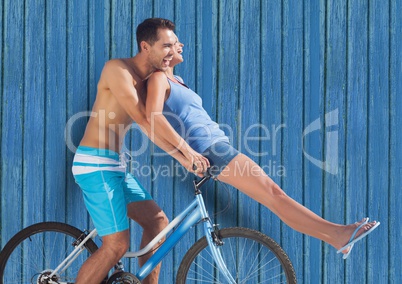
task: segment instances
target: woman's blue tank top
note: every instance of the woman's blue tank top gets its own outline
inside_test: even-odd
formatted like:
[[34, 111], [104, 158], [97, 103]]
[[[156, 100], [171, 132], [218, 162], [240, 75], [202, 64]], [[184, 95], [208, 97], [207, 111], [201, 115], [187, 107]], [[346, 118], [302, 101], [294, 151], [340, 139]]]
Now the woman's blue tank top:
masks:
[[[170, 94], [164, 105], [163, 113], [172, 126], [183, 139], [196, 151], [200, 153], [204, 152], [209, 147], [217, 142], [222, 141], [230, 142], [228, 138], [222, 130], [220, 129], [218, 124], [211, 119], [207, 112], [203, 109], [201, 97], [189, 88], [184, 85], [174, 82], [168, 79], [171, 88], [170, 90]], [[183, 82], [180, 77], [175, 77], [178, 81]]]

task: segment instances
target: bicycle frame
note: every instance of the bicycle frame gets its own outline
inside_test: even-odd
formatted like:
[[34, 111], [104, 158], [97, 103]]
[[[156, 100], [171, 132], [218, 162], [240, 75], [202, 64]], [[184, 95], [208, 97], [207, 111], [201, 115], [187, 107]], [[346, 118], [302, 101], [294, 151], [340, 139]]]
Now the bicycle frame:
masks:
[[[139, 257], [147, 253], [170, 232], [173, 231], [170, 235], [164, 242], [138, 271], [136, 277], [141, 281], [151, 273], [151, 272], [173, 248], [190, 229], [199, 223], [203, 222], [204, 235], [206, 236], [212, 255], [219, 269], [229, 283], [236, 283], [227, 268], [218, 247], [219, 244], [212, 238], [215, 230], [207, 211], [205, 205], [203, 198], [199, 189], [210, 177], [204, 177], [198, 182], [194, 182], [195, 190], [195, 198], [188, 207], [184, 210], [144, 248], [136, 252], [127, 252], [122, 258], [130, 258]], [[49, 277], [50, 278], [59, 273], [62, 273], [78, 256], [83, 249], [85, 242], [90, 238], [94, 238], [97, 234], [96, 229], [92, 230], [70, 254], [53, 272]], [[123, 269], [122, 265], [118, 268]]]
[[232, 276], [231, 276], [213, 239], [212, 235], [214, 231], [214, 227], [206, 209], [204, 201], [199, 188], [209, 178], [203, 178], [198, 183], [194, 182], [196, 192], [194, 201], [183, 211], [159, 234], [144, 248], [137, 252], [129, 252], [124, 255], [124, 257], [137, 257], [146, 253], [164, 237], [171, 231], [176, 228], [172, 233], [158, 249], [137, 272], [136, 276], [141, 282], [152, 271], [173, 248], [188, 231], [198, 223], [203, 222], [204, 226], [204, 233], [207, 239], [211, 252], [218, 267], [229, 283], [236, 283]]

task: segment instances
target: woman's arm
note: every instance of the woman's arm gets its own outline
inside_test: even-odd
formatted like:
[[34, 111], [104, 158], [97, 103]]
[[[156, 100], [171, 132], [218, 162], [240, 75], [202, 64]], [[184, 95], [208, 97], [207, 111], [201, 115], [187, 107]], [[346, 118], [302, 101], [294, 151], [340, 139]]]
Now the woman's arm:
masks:
[[165, 138], [163, 133], [155, 133], [146, 117], [145, 110], [145, 106], [140, 102], [137, 91], [133, 84], [133, 78], [127, 69], [127, 65], [122, 60], [114, 59], [106, 63], [101, 75], [101, 81], [105, 85], [101, 87], [107, 87], [115, 97], [116, 99], [126, 112], [140, 127], [145, 134], [149, 137], [152, 142], [168, 153], [185, 167], [187, 168], [192, 167], [187, 158], [184, 154], [177, 150], [176, 143], [174, 146]]
[[[160, 136], [164, 137], [169, 143], [175, 146], [177, 150], [181, 152], [185, 156], [188, 161], [188, 165], [186, 168], [191, 171], [194, 163], [196, 165], [199, 172], [205, 172], [209, 165], [209, 161], [204, 157], [192, 149], [186, 142], [173, 128], [163, 114], [163, 109], [167, 90], [170, 88], [166, 74], [162, 72], [154, 72], [148, 80], [146, 104], [146, 117], [152, 128], [154, 133], [156, 133]], [[170, 151], [168, 153], [172, 155]]]

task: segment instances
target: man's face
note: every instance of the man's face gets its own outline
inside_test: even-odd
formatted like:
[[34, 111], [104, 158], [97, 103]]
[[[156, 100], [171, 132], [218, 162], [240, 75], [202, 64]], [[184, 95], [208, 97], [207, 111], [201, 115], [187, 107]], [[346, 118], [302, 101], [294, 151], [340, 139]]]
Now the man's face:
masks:
[[171, 60], [173, 56], [175, 50], [176, 36], [173, 31], [166, 29], [159, 29], [158, 34], [159, 40], [155, 42], [152, 46], [148, 45], [149, 51], [149, 63], [156, 69], [166, 71], [169, 66]]

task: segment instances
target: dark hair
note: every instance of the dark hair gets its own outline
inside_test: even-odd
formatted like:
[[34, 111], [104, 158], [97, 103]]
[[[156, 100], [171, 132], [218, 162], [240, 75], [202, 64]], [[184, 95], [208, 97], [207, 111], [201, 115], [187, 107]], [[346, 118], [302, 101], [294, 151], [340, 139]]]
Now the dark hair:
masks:
[[153, 45], [159, 39], [158, 36], [158, 29], [168, 29], [174, 31], [175, 27], [175, 24], [169, 20], [161, 18], [148, 18], [138, 25], [136, 31], [136, 37], [137, 41], [138, 51], [139, 53], [141, 51], [141, 47], [140, 45], [142, 41], [145, 41], [151, 45]]

